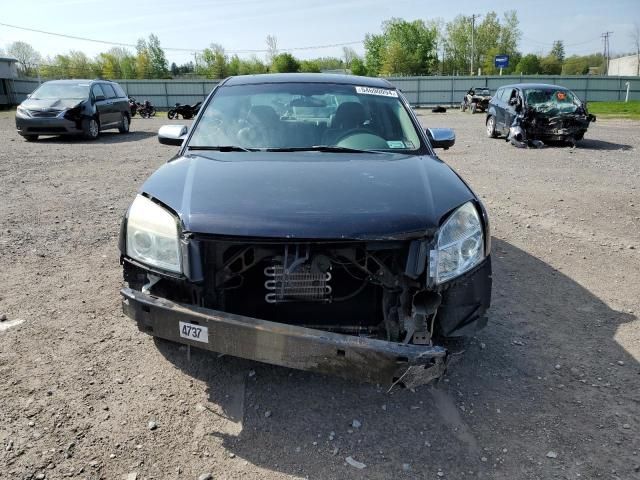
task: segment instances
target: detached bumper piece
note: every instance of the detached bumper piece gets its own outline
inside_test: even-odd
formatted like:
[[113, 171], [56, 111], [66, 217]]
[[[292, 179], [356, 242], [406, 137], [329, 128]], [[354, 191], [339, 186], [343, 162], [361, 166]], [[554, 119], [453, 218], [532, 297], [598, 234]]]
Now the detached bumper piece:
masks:
[[[400, 382], [409, 387], [427, 383], [443, 375], [446, 365], [447, 351], [442, 347], [404, 344], [329, 332], [273, 322], [174, 302], [127, 288], [121, 290], [123, 311], [126, 315], [135, 320], [141, 330], [154, 336], [224, 354], [291, 368], [339, 376], [344, 378], [385, 385]], [[208, 338], [197, 341], [180, 336], [180, 322], [206, 328]]]

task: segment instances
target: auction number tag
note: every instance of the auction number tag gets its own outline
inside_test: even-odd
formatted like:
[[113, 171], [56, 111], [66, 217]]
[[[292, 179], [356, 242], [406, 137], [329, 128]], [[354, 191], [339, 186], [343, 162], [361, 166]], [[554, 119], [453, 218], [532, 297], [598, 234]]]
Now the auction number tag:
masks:
[[180, 321], [179, 323], [180, 337], [188, 339], [205, 343], [208, 343], [208, 328], [203, 326], [193, 324]]
[[398, 97], [398, 94], [396, 90], [387, 89], [361, 86], [356, 86], [355, 88], [357, 93], [361, 94], [374, 95], [389, 97]]

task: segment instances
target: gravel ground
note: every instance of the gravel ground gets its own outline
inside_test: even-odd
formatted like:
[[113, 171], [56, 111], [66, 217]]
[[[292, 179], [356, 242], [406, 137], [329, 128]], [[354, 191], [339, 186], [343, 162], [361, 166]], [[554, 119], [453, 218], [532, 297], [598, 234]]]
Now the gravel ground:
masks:
[[[117, 239], [120, 219], [142, 181], [176, 151], [153, 138], [163, 119], [134, 120], [131, 134], [106, 133], [96, 142], [52, 138], [26, 144], [16, 133], [11, 112], [0, 112], [0, 313], [8, 318], [0, 324], [0, 473], [1, 479], [196, 479], [210, 472], [213, 479], [347, 478], [396, 479], [627, 479], [640, 478], [640, 323], [637, 317], [640, 307], [640, 122], [598, 120], [578, 148], [555, 147], [524, 151], [484, 136], [483, 115], [423, 113], [424, 125], [455, 127], [459, 143], [440, 155], [465, 178], [486, 203], [493, 222], [494, 292], [488, 327], [468, 342], [439, 386], [387, 392], [382, 388], [195, 351], [188, 360], [185, 349], [143, 335], [120, 311], [121, 270], [118, 262]], [[360, 470], [346, 457], [367, 465]]]

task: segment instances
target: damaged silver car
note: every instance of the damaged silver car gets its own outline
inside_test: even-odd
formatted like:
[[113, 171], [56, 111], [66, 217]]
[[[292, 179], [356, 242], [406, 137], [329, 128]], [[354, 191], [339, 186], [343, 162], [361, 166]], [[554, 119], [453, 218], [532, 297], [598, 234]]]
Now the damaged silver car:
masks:
[[587, 106], [571, 91], [561, 86], [544, 84], [517, 84], [501, 87], [490, 101], [486, 119], [486, 131], [488, 136], [493, 138], [503, 135], [516, 146], [521, 147], [531, 146], [538, 147], [547, 142], [566, 142], [572, 144], [583, 139], [590, 123], [595, 122], [596, 117], [588, 113]]
[[490, 232], [487, 214], [479, 198], [453, 170], [436, 156], [434, 148], [450, 148], [456, 140], [451, 129], [423, 129], [401, 92], [385, 80], [352, 76], [312, 74], [280, 74], [234, 77], [221, 82], [207, 99], [192, 127], [173, 125], [159, 129], [159, 142], [180, 146], [179, 153], [147, 179], [123, 219], [120, 242], [121, 259], [126, 287], [121, 291], [124, 311], [148, 334], [207, 350], [268, 363], [384, 384], [418, 385], [443, 375], [448, 355], [442, 339], [472, 334], [485, 325], [491, 294]]

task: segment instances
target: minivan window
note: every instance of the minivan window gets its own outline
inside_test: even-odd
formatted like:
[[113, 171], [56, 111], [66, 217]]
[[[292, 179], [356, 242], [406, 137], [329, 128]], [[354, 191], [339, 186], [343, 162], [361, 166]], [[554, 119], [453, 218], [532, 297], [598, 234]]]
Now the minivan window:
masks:
[[48, 82], [39, 87], [31, 96], [32, 99], [83, 99], [88, 97], [89, 89], [88, 83], [82, 84], [64, 83]]
[[105, 94], [106, 99], [107, 98], [116, 98], [116, 94], [114, 90], [111, 85], [107, 84], [102, 84], [100, 85]]
[[116, 83], [110, 85], [114, 88], [114, 89], [118, 97], [126, 97], [126, 94], [120, 85]]
[[92, 93], [95, 99], [96, 98], [99, 96], [102, 96], [106, 98], [106, 96], [101, 87], [99, 84], [94, 84], [92, 88]]

